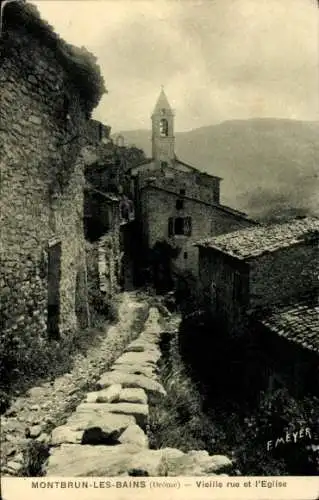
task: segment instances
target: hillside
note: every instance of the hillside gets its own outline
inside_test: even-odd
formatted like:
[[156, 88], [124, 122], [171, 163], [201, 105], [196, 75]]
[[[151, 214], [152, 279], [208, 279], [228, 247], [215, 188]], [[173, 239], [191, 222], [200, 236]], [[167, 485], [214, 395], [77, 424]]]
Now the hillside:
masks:
[[[248, 213], [252, 216], [266, 218], [274, 218], [307, 213], [319, 213], [318, 203], [315, 203], [316, 192], [319, 188], [318, 178], [319, 160], [319, 122], [306, 122], [278, 119], [253, 119], [228, 121], [215, 125], [176, 134], [176, 153], [179, 158], [192, 164], [202, 170], [223, 177], [221, 193], [223, 202]], [[120, 132], [127, 142], [143, 149], [148, 156], [151, 152], [151, 132], [146, 130]]]

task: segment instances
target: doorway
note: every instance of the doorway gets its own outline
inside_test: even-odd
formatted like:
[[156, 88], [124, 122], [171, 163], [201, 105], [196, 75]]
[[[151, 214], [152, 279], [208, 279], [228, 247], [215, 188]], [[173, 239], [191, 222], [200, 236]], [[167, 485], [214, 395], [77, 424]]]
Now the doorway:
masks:
[[47, 326], [47, 330], [49, 339], [58, 340], [60, 337], [59, 325], [60, 321], [60, 291], [61, 269], [61, 242], [57, 242], [49, 247], [48, 252], [48, 303]]

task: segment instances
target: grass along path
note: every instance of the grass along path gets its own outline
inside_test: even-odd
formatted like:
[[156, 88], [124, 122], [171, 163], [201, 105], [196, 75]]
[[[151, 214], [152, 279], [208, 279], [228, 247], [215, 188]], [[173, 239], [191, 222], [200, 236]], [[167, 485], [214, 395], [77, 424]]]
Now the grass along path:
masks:
[[[162, 318], [165, 325], [165, 333], [162, 337], [161, 345], [162, 357], [159, 366], [159, 378], [168, 395], [159, 401], [156, 397], [150, 397], [149, 401], [150, 415], [149, 434], [150, 447], [156, 449], [168, 447], [177, 448], [186, 453], [192, 450], [206, 450], [210, 455], [225, 454], [225, 450], [219, 449], [218, 444], [220, 437], [220, 430], [213, 424], [211, 419], [203, 413], [201, 395], [187, 372], [187, 368], [180, 356], [177, 343], [177, 333], [180, 322], [179, 314], [173, 314], [167, 319]], [[231, 475], [238, 475], [239, 473], [235, 464], [232, 468], [226, 472]], [[227, 455], [233, 458], [232, 452]]]
[[41, 461], [45, 460], [49, 434], [54, 427], [61, 425], [92, 388], [102, 372], [108, 369], [115, 359], [120, 356], [128, 343], [139, 335], [147, 316], [149, 307], [146, 297], [137, 293], [122, 293], [119, 300], [118, 322], [112, 326], [108, 325], [101, 329], [100, 337], [94, 341], [94, 345], [85, 354], [79, 353], [75, 354], [72, 369], [63, 375], [32, 388], [24, 395], [17, 397], [1, 418], [1, 466], [2, 474], [23, 476], [36, 475]]

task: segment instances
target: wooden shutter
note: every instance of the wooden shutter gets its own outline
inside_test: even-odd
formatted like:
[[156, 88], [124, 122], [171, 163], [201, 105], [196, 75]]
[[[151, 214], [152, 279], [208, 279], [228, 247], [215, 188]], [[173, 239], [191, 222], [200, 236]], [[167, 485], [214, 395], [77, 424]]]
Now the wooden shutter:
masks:
[[174, 221], [173, 217], [170, 217], [168, 220], [168, 235], [169, 237], [173, 236], [174, 232]]
[[184, 234], [187, 236], [191, 236], [192, 230], [192, 221], [191, 217], [185, 217], [184, 222]]

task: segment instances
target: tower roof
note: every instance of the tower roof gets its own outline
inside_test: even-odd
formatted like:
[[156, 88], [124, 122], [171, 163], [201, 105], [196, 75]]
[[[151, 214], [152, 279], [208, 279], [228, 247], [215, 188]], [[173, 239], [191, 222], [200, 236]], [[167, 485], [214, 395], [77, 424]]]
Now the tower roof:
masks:
[[161, 110], [165, 109], [166, 112], [173, 113], [173, 111], [169, 103], [166, 95], [164, 91], [163, 86], [154, 109], [153, 114], [161, 113]]

